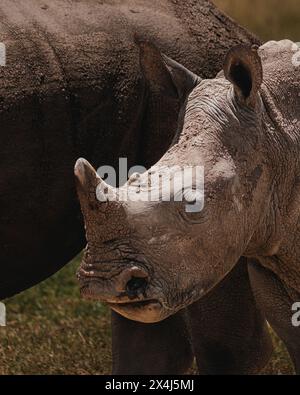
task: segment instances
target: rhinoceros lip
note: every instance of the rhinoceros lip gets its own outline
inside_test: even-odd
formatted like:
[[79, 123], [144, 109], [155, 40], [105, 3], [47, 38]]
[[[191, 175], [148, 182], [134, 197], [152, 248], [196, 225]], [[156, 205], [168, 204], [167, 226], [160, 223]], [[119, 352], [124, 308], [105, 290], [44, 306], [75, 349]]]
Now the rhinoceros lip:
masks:
[[148, 300], [144, 300], [128, 302], [107, 302], [108, 305], [113, 308], [128, 308], [132, 309], [148, 307], [150, 305], [161, 305], [159, 301], [155, 299], [150, 299]]
[[81, 294], [84, 298], [89, 299], [102, 301], [111, 307], [126, 308], [142, 308], [152, 304], [158, 304], [161, 306], [160, 300], [156, 299], [143, 297], [131, 299], [128, 296], [122, 295], [112, 298], [102, 298], [98, 296], [97, 290], [91, 290], [92, 285], [98, 286], [98, 281], [88, 281], [83, 284], [80, 288]]
[[98, 281], [90, 281], [81, 286], [81, 294], [84, 299], [101, 301], [109, 306], [113, 310], [122, 316], [128, 319], [144, 323], [154, 323], [160, 321], [170, 314], [170, 312], [166, 311], [159, 299], [147, 298], [144, 296], [140, 296], [140, 299], [136, 298], [131, 300], [123, 294], [112, 298], [107, 297], [98, 293], [97, 290]]
[[123, 303], [107, 303], [110, 308], [119, 314], [131, 320], [146, 323], [153, 323], [161, 321], [163, 317], [163, 309], [164, 311], [162, 304], [158, 300], [154, 299], [150, 299], [148, 300], [144, 300], [135, 302]]

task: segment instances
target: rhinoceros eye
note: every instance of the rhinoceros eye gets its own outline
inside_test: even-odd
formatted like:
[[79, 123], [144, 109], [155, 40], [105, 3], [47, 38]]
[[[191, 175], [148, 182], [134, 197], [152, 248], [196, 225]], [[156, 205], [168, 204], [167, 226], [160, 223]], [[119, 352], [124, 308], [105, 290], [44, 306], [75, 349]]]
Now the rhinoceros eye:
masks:
[[180, 209], [179, 214], [183, 218], [185, 222], [193, 224], [198, 224], [203, 222], [205, 218], [204, 219], [204, 214], [203, 210], [204, 206], [204, 195], [201, 191], [194, 189], [190, 189], [183, 192], [183, 203]]
[[183, 192], [184, 201], [185, 205], [185, 209], [186, 213], [198, 213], [202, 211], [204, 207], [204, 195], [202, 191], [195, 189], [188, 189]]

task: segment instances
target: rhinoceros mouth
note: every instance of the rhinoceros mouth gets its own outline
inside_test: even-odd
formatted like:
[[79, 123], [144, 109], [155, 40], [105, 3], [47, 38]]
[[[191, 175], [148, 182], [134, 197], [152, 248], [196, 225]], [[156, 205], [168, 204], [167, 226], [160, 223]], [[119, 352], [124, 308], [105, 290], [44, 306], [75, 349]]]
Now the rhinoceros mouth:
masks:
[[133, 308], [131, 309], [140, 308], [144, 308], [149, 306], [150, 305], [157, 304], [161, 305], [159, 301], [155, 299], [148, 299], [150, 300], [145, 300], [129, 302], [109, 302], [108, 300], [107, 304], [112, 307], [123, 308]]
[[163, 309], [162, 305], [158, 300], [154, 299], [148, 299], [150, 300], [145, 300], [133, 302], [125, 303], [107, 303], [110, 308], [119, 314], [129, 319], [145, 323], [153, 323], [161, 321], [163, 316]]
[[155, 298], [157, 291], [151, 287], [147, 289], [145, 293], [140, 294], [133, 298], [125, 293], [122, 293], [113, 295], [111, 292], [111, 288], [107, 282], [102, 282], [97, 278], [89, 278], [82, 281], [80, 290], [81, 296], [85, 299], [99, 301], [108, 305], [113, 310], [127, 319], [144, 323], [153, 323], [160, 322], [172, 313], [172, 311], [167, 309], [159, 298]]

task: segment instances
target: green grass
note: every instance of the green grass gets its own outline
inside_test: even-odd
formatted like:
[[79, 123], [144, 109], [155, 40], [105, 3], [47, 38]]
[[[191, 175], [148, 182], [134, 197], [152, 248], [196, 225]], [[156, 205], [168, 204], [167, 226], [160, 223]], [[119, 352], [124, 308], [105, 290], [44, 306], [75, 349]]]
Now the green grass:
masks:
[[105, 374], [111, 370], [110, 319], [108, 310], [102, 304], [84, 301], [80, 297], [75, 272], [79, 264], [79, 257], [53, 277], [33, 288], [21, 294], [6, 301], [7, 311], [7, 328], [0, 328], [0, 374]]
[[[109, 374], [111, 370], [111, 340], [109, 311], [101, 303], [84, 301], [80, 297], [75, 273], [81, 259], [78, 257], [53, 277], [33, 288], [6, 301], [7, 311], [7, 328], [0, 328], [0, 374]], [[293, 372], [292, 366], [285, 350], [280, 341], [274, 336], [276, 351], [272, 360], [264, 373], [269, 374], [288, 374]], [[191, 373], [196, 373], [194, 368]]]

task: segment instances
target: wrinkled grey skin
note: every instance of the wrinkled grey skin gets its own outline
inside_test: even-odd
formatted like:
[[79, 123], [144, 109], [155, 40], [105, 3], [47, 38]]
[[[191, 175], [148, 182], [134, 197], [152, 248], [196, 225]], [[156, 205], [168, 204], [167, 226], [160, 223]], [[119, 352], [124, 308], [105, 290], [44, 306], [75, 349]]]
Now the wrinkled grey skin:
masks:
[[[78, 160], [75, 170], [82, 209], [86, 223], [88, 246], [79, 272], [82, 294], [86, 297], [104, 300], [116, 311], [128, 318], [143, 322], [159, 322], [197, 301], [209, 296], [214, 289], [227, 278], [241, 256], [252, 259], [249, 269], [250, 281], [259, 307], [287, 346], [299, 374], [300, 344], [299, 330], [291, 325], [292, 303], [300, 299], [299, 236], [299, 166], [300, 68], [291, 62], [296, 51], [294, 44], [286, 40], [268, 43], [258, 49], [242, 46], [233, 48], [227, 56], [223, 71], [214, 80], [201, 80], [162, 55], [160, 65], [157, 56], [151, 70], [158, 69], [158, 80], [164, 90], [175, 89], [184, 99], [181, 114], [181, 127], [172, 147], [150, 171], [164, 171], [166, 165], [202, 165], [205, 169], [205, 208], [201, 213], [185, 213], [184, 202], [134, 202], [132, 198], [126, 203], [115, 201], [98, 202], [95, 196], [95, 187], [104, 186], [106, 200], [111, 192], [119, 194], [121, 190], [114, 191], [101, 180], [85, 160]], [[149, 188], [149, 172], [128, 181], [129, 196], [146, 193]], [[108, 230], [104, 241], [99, 231], [102, 225]], [[246, 266], [246, 260], [239, 265]]]

